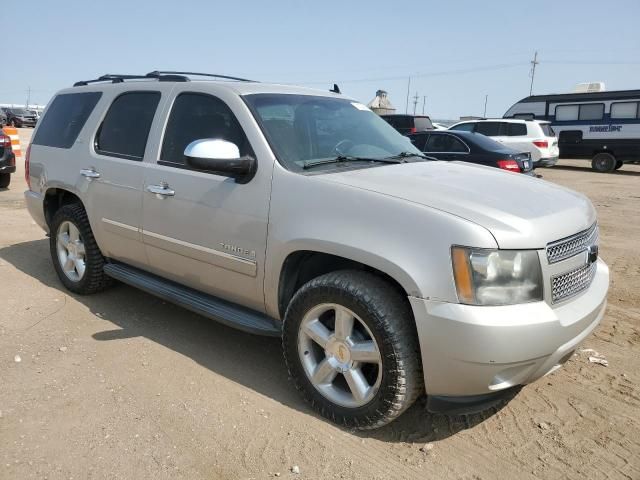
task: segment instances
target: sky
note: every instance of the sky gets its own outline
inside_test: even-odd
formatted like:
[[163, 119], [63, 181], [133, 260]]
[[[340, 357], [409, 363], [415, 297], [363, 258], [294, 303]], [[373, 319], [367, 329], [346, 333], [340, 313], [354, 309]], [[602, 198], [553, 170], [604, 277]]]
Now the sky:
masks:
[[[106, 73], [143, 74], [156, 69], [198, 71], [240, 76], [262, 81], [297, 84], [326, 90], [336, 82], [344, 94], [366, 103], [373, 99], [377, 89], [386, 89], [399, 114], [405, 112], [408, 80], [411, 76], [410, 96], [418, 95], [416, 113], [422, 113], [424, 95], [426, 113], [437, 119], [456, 119], [463, 115], [482, 115], [487, 96], [487, 117], [500, 116], [514, 103], [529, 94], [531, 61], [536, 50], [538, 58], [533, 94], [569, 92], [580, 82], [603, 81], [608, 90], [640, 88], [640, 0], [490, 1], [332, 1], [245, 1], [167, 0], [141, 1], [33, 0], [19, 2], [3, 2], [0, 13], [6, 33], [2, 49], [4, 61], [0, 69], [0, 103], [25, 103], [29, 87], [31, 103], [46, 104], [56, 91], [82, 79], [94, 78]], [[412, 98], [408, 106], [411, 114], [414, 107]], [[15, 29], [17, 36], [7, 34]]]

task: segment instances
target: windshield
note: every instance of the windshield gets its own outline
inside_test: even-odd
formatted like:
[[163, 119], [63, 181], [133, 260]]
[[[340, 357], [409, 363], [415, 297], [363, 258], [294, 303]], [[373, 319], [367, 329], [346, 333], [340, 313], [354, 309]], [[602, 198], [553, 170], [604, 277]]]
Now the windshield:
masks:
[[22, 109], [18, 109], [16, 108], [11, 110], [13, 114], [18, 115], [25, 115], [27, 114], [26, 110]]
[[[392, 127], [362, 104], [345, 99], [316, 96], [280, 94], [252, 94], [244, 97], [256, 116], [278, 159], [288, 169], [299, 172], [305, 171], [304, 166], [310, 162], [342, 156], [376, 158], [381, 159], [405, 153], [421, 155], [420, 151], [413, 147], [408, 138], [402, 136]], [[381, 166], [386, 164], [380, 163], [349, 163], [355, 167]], [[335, 169], [338, 164], [326, 164], [322, 169]]]

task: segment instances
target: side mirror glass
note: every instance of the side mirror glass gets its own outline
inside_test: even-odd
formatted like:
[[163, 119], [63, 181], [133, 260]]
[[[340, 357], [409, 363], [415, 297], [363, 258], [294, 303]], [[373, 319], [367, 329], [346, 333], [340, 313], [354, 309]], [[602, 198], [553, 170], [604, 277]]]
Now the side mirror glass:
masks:
[[220, 139], [200, 139], [192, 142], [186, 147], [184, 153], [185, 159], [185, 163], [193, 169], [205, 171], [228, 177], [234, 178], [237, 183], [247, 183], [255, 175], [257, 164], [256, 160], [252, 157], [248, 156], [241, 157], [238, 146], [231, 142]]

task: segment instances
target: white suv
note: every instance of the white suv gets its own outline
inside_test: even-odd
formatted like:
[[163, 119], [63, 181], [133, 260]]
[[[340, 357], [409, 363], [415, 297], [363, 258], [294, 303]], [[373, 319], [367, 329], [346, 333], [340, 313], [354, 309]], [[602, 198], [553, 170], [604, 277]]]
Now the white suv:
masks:
[[512, 119], [481, 119], [479, 120], [465, 121], [452, 125], [449, 129], [475, 132], [491, 137], [495, 140], [519, 151], [530, 152], [535, 167], [556, 165], [559, 155], [558, 140], [549, 122], [534, 120]]

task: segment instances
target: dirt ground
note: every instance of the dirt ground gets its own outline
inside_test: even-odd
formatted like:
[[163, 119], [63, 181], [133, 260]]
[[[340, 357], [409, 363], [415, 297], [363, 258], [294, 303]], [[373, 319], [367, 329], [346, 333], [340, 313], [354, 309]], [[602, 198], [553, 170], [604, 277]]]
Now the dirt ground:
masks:
[[[559, 371], [525, 388], [504, 407], [468, 417], [429, 416], [421, 400], [392, 425], [374, 432], [360, 433], [343, 430], [315, 415], [300, 398], [287, 377], [278, 340], [244, 334], [205, 319], [122, 284], [102, 294], [86, 297], [71, 295], [60, 284], [51, 265], [47, 239], [25, 210], [22, 193], [25, 188], [22, 165], [9, 190], [0, 191], [0, 479], [83, 479], [87, 478], [154, 479], [258, 479], [273, 478], [324, 479], [337, 478], [382, 479], [428, 478], [485, 479], [501, 478], [640, 479], [640, 166], [625, 166], [615, 174], [598, 174], [588, 170], [588, 162], [562, 161], [558, 167], [542, 170], [544, 178], [586, 193], [598, 209], [601, 232], [600, 253], [612, 270], [609, 304], [603, 323], [581, 348], [596, 350], [610, 362], [608, 367], [588, 362], [589, 352], [579, 352]], [[32, 130], [22, 130], [26, 142]]]

